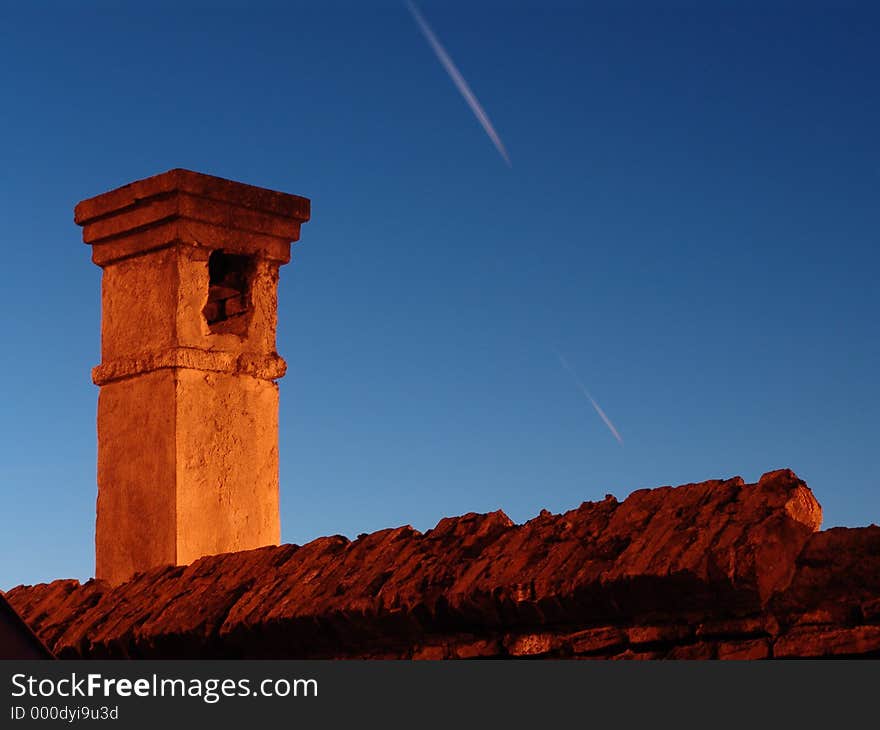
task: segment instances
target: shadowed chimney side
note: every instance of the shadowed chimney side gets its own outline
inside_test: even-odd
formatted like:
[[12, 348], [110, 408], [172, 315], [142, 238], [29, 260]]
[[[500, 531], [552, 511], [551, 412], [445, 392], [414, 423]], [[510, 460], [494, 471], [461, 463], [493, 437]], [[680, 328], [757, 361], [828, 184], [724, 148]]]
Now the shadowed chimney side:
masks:
[[299, 238], [300, 225], [309, 219], [310, 200], [177, 168], [78, 203], [74, 212], [86, 243], [92, 245], [92, 261], [102, 268], [102, 361], [91, 374], [98, 387], [98, 485], [96, 539], [96, 577], [116, 584], [159, 564], [187, 564], [201, 556], [280, 543], [278, 479], [278, 389], [275, 381], [285, 374], [286, 364], [276, 351], [277, 285], [280, 266], [290, 261], [290, 244]]

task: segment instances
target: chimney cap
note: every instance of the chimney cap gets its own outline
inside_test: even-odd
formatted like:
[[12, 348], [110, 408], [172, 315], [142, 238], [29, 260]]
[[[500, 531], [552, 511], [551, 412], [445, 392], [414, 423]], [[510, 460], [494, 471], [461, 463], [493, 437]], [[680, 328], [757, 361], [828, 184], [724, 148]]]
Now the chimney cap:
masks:
[[310, 199], [181, 168], [176, 168], [168, 171], [139, 180], [79, 202], [75, 208], [74, 219], [77, 224], [83, 226], [96, 219], [120, 212], [145, 200], [177, 192], [188, 193], [195, 196], [297, 220], [301, 222], [308, 222], [310, 214]]
[[213, 250], [219, 248], [235, 253], [248, 254], [258, 253], [283, 264], [290, 260], [290, 243], [299, 239], [300, 225], [310, 219], [310, 201], [306, 198], [179, 168], [131, 183], [80, 202], [75, 208], [74, 221], [83, 227], [83, 241], [94, 246], [92, 260], [100, 266], [134, 255], [180, 243]]

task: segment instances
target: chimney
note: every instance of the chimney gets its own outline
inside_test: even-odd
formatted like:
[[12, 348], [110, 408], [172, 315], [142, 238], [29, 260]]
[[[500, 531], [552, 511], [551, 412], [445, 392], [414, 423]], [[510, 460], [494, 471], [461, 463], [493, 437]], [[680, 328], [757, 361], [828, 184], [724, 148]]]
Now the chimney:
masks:
[[117, 584], [139, 572], [160, 565], [187, 564], [201, 556], [280, 543], [278, 465], [278, 379], [284, 375], [287, 363], [276, 353], [277, 285], [280, 266], [290, 261], [290, 244], [299, 239], [300, 225], [309, 219], [310, 200], [177, 168], [83, 201], [76, 206], [75, 219], [92, 251], [92, 261], [103, 269], [101, 362], [91, 373], [99, 389], [97, 422], [98, 438], [96, 553], [96, 577]]

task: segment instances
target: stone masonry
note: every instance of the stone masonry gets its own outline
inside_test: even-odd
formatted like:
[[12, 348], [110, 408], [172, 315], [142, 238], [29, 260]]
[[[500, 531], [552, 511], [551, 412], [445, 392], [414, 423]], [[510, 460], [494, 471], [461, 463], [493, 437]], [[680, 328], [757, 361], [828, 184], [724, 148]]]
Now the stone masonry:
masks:
[[513, 524], [502, 512], [446, 518], [424, 534], [405, 526], [350, 539], [328, 536], [302, 546], [286, 545], [202, 558], [188, 566], [154, 568], [115, 588], [102, 581], [62, 581], [10, 590], [8, 600], [60, 658], [416, 658], [752, 659], [826, 657], [880, 657], [880, 527], [819, 529], [822, 511], [809, 489], [789, 470], [767, 473], [754, 485], [737, 478], [637, 491], [621, 502], [611, 497], [559, 514], [544, 513], [522, 525]]
[[74, 213], [95, 263], [103, 269], [101, 363], [93, 369], [93, 380], [100, 388], [98, 403], [98, 486], [96, 540], [96, 577], [114, 585], [154, 566], [187, 564], [202, 556], [279, 544], [280, 534], [278, 483], [278, 380], [287, 366], [276, 350], [277, 285], [280, 266], [290, 261], [290, 246], [309, 217], [309, 200], [177, 168], [80, 202]]

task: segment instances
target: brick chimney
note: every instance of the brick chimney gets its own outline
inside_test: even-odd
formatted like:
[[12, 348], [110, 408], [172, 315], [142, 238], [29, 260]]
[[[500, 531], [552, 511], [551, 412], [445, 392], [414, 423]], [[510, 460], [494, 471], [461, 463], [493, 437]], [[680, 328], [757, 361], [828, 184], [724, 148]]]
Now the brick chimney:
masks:
[[278, 379], [284, 375], [287, 363], [276, 353], [277, 285], [280, 266], [290, 261], [290, 243], [299, 239], [300, 225], [309, 219], [310, 200], [177, 168], [80, 202], [75, 209], [75, 222], [83, 227], [83, 240], [92, 246], [92, 261], [103, 269], [101, 362], [91, 374], [98, 387], [98, 486], [96, 540], [96, 577], [118, 584], [153, 566], [189, 563], [200, 556], [277, 544], [280, 540], [278, 468]]

